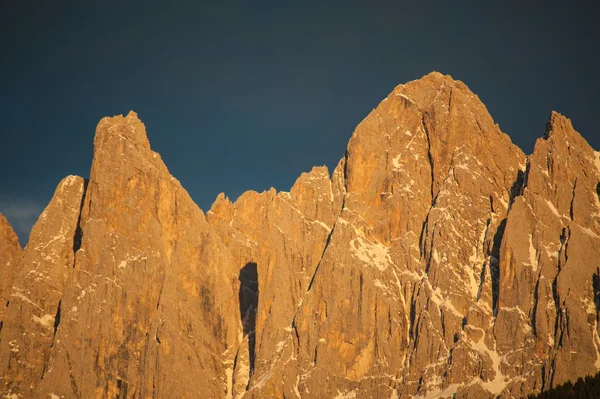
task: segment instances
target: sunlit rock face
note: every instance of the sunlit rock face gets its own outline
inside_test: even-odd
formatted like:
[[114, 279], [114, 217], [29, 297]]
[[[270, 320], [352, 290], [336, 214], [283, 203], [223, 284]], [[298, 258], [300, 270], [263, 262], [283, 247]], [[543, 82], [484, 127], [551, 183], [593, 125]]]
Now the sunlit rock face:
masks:
[[600, 370], [599, 308], [600, 299], [600, 158], [565, 117], [553, 112], [544, 135], [528, 158], [497, 126], [478, 97], [461, 82], [435, 72], [397, 87], [357, 127], [337, 168], [316, 167], [300, 176], [289, 192], [246, 192], [234, 202], [221, 193], [205, 216], [151, 148], [143, 125], [135, 113], [103, 119], [97, 127], [90, 179], [66, 177], [38, 221], [23, 255], [11, 227], [0, 217], [1, 276], [0, 391], [9, 398], [42, 397], [151, 397], [296, 398], [523, 397]]
[[15, 277], [19, 272], [19, 264], [22, 251], [16, 234], [4, 216], [0, 213], [0, 322], [3, 327], [3, 322], [10, 299], [11, 288]]
[[34, 228], [30, 242], [24, 252], [12, 290], [7, 320], [0, 337], [0, 375], [4, 376], [3, 392], [20, 397], [152, 397], [218, 397], [224, 394], [225, 367], [219, 359], [230, 345], [236, 344], [241, 328], [237, 304], [238, 274], [229, 251], [207, 223], [202, 213], [176, 179], [171, 176], [159, 156], [150, 149], [144, 126], [133, 112], [126, 117], [105, 118], [98, 125], [94, 142], [94, 156], [89, 182], [72, 176], [60, 184], [52, 201]]

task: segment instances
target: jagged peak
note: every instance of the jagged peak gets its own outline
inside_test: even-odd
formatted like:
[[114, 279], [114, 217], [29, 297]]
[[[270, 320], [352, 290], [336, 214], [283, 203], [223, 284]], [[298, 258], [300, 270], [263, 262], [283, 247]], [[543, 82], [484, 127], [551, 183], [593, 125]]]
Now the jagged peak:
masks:
[[[234, 207], [248, 200], [252, 201], [256, 201], [263, 197], [268, 198], [273, 198], [277, 195], [277, 191], [274, 187], [270, 187], [268, 190], [264, 190], [261, 192], [254, 190], [248, 190], [243, 192], [235, 201], [231, 201], [224, 193], [219, 194], [216, 199], [211, 208], [215, 206], [213, 205], [218, 202], [219, 203], [229, 202]], [[223, 194], [225, 201], [219, 198]]]
[[325, 166], [314, 166], [309, 172], [305, 172], [300, 175], [291, 188], [289, 193], [292, 199], [297, 202], [301, 201], [307, 190], [310, 192], [325, 190], [329, 191], [331, 187], [331, 180], [328, 168]]
[[41, 236], [53, 229], [62, 229], [62, 220], [76, 220], [79, 218], [82, 206], [82, 202], [87, 188], [87, 179], [74, 175], [69, 175], [62, 179], [57, 185], [54, 193], [50, 201], [44, 209], [35, 223], [32, 227], [27, 246], [31, 244], [39, 241]]
[[298, 178], [292, 187], [290, 191], [294, 191], [294, 187], [303, 184], [308, 181], [312, 181], [316, 179], [321, 180], [330, 180], [330, 175], [327, 166], [313, 166], [309, 172], [303, 172]]
[[216, 217], [227, 221], [227, 222], [231, 221], [232, 215], [232, 209], [233, 205], [230, 199], [226, 196], [224, 192], [220, 192], [217, 196], [210, 209], [206, 214], [207, 220], [213, 217]]
[[12, 245], [21, 249], [18, 237], [14, 229], [10, 223], [2, 213], [0, 213], [0, 238], [5, 239], [11, 243]]
[[534, 148], [534, 154], [538, 149], [540, 142], [547, 143], [552, 147], [559, 146], [567, 146], [570, 152], [575, 149], [588, 153], [589, 152], [595, 152], [594, 150], [580, 133], [576, 131], [570, 118], [558, 112], [553, 110], [550, 114], [544, 135], [538, 139]]
[[71, 186], [75, 184], [79, 184], [81, 181], [85, 181], [86, 179], [82, 177], [75, 175], [68, 175], [60, 181], [57, 187], [57, 190], [60, 190], [67, 186]]
[[231, 202], [228, 196], [223, 192], [222, 192], [218, 194], [216, 198], [215, 203], [220, 202], [226, 202], [231, 203]]
[[71, 187], [76, 186], [77, 190], [80, 191], [85, 189], [87, 179], [79, 176], [73, 175], [69, 175], [64, 178], [58, 183], [53, 196], [50, 202], [51, 203], [55, 201], [61, 202], [63, 201], [62, 197], [65, 195], [63, 191], [71, 189]]
[[571, 132], [569, 131], [574, 131], [571, 120], [569, 118], [554, 110], [552, 110], [548, 121], [546, 125], [546, 130], [543, 137], [546, 141], [551, 137], [553, 137], [557, 134]]
[[290, 196], [294, 191], [299, 189], [299, 187], [315, 180], [326, 181], [330, 182], [331, 180], [330, 174], [327, 166], [324, 165], [320, 166], [313, 166], [310, 171], [301, 173], [301, 174], [296, 180], [289, 192], [283, 191], [277, 191], [276, 188], [272, 187], [261, 192], [254, 190], [250, 190], [244, 191], [234, 202], [223, 192], [219, 193], [215, 199], [209, 211], [207, 212], [213, 215], [221, 213], [223, 209], [227, 208], [228, 209], [238, 206], [247, 201], [256, 201], [263, 197], [272, 200], [276, 197], [281, 197], [290, 198]]
[[[133, 164], [144, 165], [144, 168], [155, 168], [162, 173], [168, 174], [168, 169], [157, 152], [152, 151], [145, 126], [134, 111], [130, 111], [127, 116], [119, 115], [103, 118], [98, 124], [95, 131], [93, 158], [90, 179], [94, 182], [101, 180], [108, 174], [116, 173], [121, 174], [131, 174]], [[171, 181], [179, 185], [179, 181], [169, 174]]]
[[410, 81], [406, 83], [397, 85], [389, 96], [403, 98], [417, 107], [423, 113], [429, 109], [436, 100], [447, 101], [451, 91], [458, 90], [464, 94], [464, 98], [472, 99], [477, 107], [485, 107], [480, 99], [462, 81], [454, 79], [451, 75], [434, 71], [418, 79]]
[[150, 144], [147, 135], [145, 126], [136, 112], [131, 110], [125, 117], [121, 114], [110, 117], [105, 117], [101, 119], [96, 128], [96, 136], [94, 142], [96, 147], [101, 142], [107, 141], [110, 138], [119, 138], [131, 141], [148, 149], [150, 149]]
[[329, 179], [329, 171], [327, 166], [325, 165], [322, 165], [318, 166], [313, 166], [310, 171], [309, 174], [318, 174], [327, 176]]

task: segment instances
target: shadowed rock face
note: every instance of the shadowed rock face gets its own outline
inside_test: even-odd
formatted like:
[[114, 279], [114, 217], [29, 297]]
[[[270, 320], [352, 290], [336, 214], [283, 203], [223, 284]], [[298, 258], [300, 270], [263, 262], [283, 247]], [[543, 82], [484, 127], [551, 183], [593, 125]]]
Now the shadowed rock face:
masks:
[[323, 166], [301, 175], [289, 192], [246, 192], [234, 203], [221, 193], [205, 216], [150, 147], [144, 126], [135, 113], [104, 119], [97, 126], [90, 182], [76, 177], [65, 178], [35, 227], [22, 257], [12, 229], [0, 218], [1, 300], [10, 299], [0, 332], [0, 391], [9, 397], [285, 397], [472, 397], [521, 397], [600, 370], [600, 287], [600, 157], [559, 113], [552, 113], [546, 132], [528, 158], [499, 129], [479, 99], [462, 82], [434, 73], [395, 88], [357, 127], [340, 162], [331, 175]]
[[240, 317], [242, 321], [243, 331], [244, 337], [248, 337], [248, 344], [249, 378], [254, 370], [255, 358], [255, 347], [256, 313], [258, 306], [258, 302], [259, 294], [258, 285], [257, 264], [250, 262], [240, 270], [239, 282], [240, 280], [239, 299]]

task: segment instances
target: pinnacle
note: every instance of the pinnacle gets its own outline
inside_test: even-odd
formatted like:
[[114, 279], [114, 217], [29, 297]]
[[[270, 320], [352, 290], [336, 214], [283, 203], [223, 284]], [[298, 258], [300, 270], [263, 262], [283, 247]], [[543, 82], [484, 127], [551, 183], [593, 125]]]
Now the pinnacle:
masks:
[[2, 213], [0, 213], [0, 239], [5, 238], [10, 241], [16, 246], [20, 249], [21, 248], [18, 239], [17, 235], [14, 229], [10, 223]]
[[543, 137], [546, 140], [560, 136], [568, 137], [576, 133], [573, 128], [571, 120], [569, 118], [554, 110], [552, 110], [548, 121], [546, 125], [546, 131]]
[[220, 192], [217, 196], [216, 200], [220, 201], [224, 201], [229, 199], [228, 198], [225, 194], [224, 192]]
[[570, 125], [571, 125], [571, 120], [567, 117], [557, 111], [553, 110], [552, 109], [550, 116], [550, 121], [552, 124], [561, 123], [566, 123]]
[[139, 118], [137, 113], [130, 110], [127, 116], [120, 115], [116, 115], [112, 117], [106, 117], [101, 120], [97, 126], [95, 142], [96, 144], [98, 139], [101, 136], [103, 143], [110, 139], [124, 139], [129, 140], [150, 150], [150, 145], [147, 137], [145, 125], [143, 123]]

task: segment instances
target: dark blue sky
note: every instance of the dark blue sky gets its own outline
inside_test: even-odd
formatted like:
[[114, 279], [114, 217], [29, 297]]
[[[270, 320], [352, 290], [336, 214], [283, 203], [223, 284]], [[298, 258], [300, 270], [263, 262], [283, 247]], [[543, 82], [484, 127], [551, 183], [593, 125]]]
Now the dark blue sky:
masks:
[[160, 152], [168, 167], [205, 212], [221, 190], [233, 199], [246, 190], [289, 189], [301, 172], [325, 163], [331, 170], [342, 155], [353, 128], [397, 85], [436, 70], [464, 81], [482, 99], [499, 125], [528, 154], [541, 134], [552, 108], [572, 118], [575, 126], [595, 149], [600, 149], [597, 115], [600, 107], [598, 79], [600, 26], [593, 3], [567, 7], [568, 2], [538, 1], [339, 2], [304, 2], [228, 1], [223, 5], [157, 1], [131, 2], [57, 1], [4, 1], [0, 6], [0, 136], [0, 210], [13, 224], [24, 243], [30, 227], [52, 195], [57, 184], [66, 174], [89, 175], [95, 126], [102, 117], [135, 110], [146, 124], [153, 149]]

